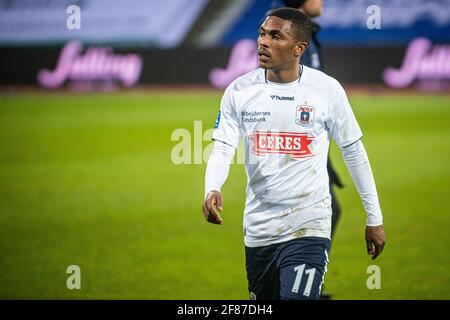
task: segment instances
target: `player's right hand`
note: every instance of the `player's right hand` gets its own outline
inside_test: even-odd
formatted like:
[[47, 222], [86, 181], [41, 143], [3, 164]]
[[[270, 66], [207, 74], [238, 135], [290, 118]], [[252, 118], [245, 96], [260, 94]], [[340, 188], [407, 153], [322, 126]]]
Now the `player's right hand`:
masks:
[[222, 200], [222, 196], [220, 191], [213, 190], [208, 193], [203, 203], [202, 207], [204, 216], [207, 221], [214, 224], [223, 224], [223, 220], [219, 214], [223, 211]]

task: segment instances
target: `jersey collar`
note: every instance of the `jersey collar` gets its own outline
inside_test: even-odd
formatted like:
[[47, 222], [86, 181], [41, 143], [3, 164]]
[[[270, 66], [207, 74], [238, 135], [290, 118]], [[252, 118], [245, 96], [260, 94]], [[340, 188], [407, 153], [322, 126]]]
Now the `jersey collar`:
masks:
[[263, 82], [267, 85], [271, 87], [280, 88], [287, 88], [291, 87], [296, 86], [303, 82], [302, 80], [305, 76], [305, 72], [306, 68], [302, 65], [300, 65], [299, 72], [299, 77], [298, 79], [288, 83], [282, 83], [274, 82], [267, 80], [267, 70], [261, 68], [261, 77]]

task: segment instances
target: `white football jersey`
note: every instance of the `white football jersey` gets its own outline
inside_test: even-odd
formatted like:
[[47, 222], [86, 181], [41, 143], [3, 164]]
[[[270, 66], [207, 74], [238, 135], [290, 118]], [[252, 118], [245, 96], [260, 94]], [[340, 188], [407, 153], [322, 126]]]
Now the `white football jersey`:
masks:
[[265, 70], [260, 68], [241, 76], [228, 86], [222, 98], [220, 109], [213, 133], [213, 139], [223, 142], [237, 148], [241, 138], [245, 140], [247, 181], [246, 202], [244, 214], [244, 234], [246, 247], [257, 247], [277, 243], [304, 236], [313, 236], [330, 238], [331, 228], [331, 200], [327, 167], [327, 160], [330, 137], [342, 148], [350, 145], [361, 139], [362, 133], [351, 108], [344, 90], [338, 81], [322, 72], [302, 65], [301, 78], [291, 83], [275, 83], [266, 80]]

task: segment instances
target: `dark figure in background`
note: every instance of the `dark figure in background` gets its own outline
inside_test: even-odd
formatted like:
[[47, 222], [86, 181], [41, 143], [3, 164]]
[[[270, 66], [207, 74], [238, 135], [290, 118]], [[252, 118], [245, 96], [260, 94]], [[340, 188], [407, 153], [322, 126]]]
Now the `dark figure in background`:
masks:
[[[321, 71], [324, 71], [324, 66], [322, 52], [322, 47], [317, 37], [317, 35], [320, 30], [320, 26], [313, 21], [313, 26], [311, 38], [308, 48], [302, 56], [302, 64]], [[341, 189], [343, 185], [332, 165], [330, 157], [328, 157], [327, 167], [329, 178], [331, 198], [332, 198], [332, 226], [331, 235], [333, 239], [337, 224], [340, 218], [341, 210], [338, 200], [334, 191], [334, 185]], [[311, 18], [319, 17], [322, 13], [323, 7], [323, 0], [283, 0], [285, 6], [300, 10]], [[321, 297], [323, 299], [330, 299], [331, 295], [323, 291]]]

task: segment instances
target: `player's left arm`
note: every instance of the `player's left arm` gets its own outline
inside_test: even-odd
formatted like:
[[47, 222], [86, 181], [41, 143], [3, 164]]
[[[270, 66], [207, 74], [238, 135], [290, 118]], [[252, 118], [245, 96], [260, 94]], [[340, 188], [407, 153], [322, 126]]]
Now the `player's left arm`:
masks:
[[380, 207], [375, 183], [368, 157], [362, 141], [362, 133], [358, 123], [349, 102], [345, 91], [339, 83], [333, 79], [332, 83], [333, 87], [330, 91], [330, 117], [328, 122], [330, 133], [342, 152], [346, 165], [362, 200], [367, 216], [366, 223], [365, 238], [367, 246], [367, 252], [374, 259], [382, 252], [386, 241], [384, 230], [382, 213]]
[[383, 250], [386, 240], [383, 224], [383, 219], [377, 193], [376, 186], [368, 157], [362, 141], [360, 140], [348, 146], [341, 148], [345, 163], [361, 198], [367, 215], [366, 224], [365, 237], [367, 248], [367, 253], [372, 256], [372, 260], [378, 257]]

